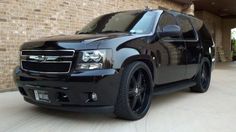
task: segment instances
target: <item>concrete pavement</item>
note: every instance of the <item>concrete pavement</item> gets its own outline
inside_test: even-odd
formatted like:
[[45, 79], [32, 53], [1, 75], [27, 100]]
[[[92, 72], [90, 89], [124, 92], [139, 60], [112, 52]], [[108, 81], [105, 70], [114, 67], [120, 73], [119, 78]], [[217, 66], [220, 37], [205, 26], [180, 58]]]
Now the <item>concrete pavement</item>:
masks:
[[212, 82], [209, 90], [207, 93], [203, 94], [192, 93], [187, 90], [161, 96], [154, 97], [150, 110], [144, 119], [134, 122], [121, 120], [116, 118], [112, 115], [106, 114], [89, 114], [66, 112], [43, 109], [33, 105], [24, 102], [22, 98], [18, 92], [12, 92], [0, 93], [0, 132], [10, 132], [14, 131], [25, 132], [70, 132], [74, 131], [79, 132], [151, 132], [236, 132], [236, 64], [229, 63], [231, 64], [222, 64], [218, 65], [216, 70], [213, 73]]

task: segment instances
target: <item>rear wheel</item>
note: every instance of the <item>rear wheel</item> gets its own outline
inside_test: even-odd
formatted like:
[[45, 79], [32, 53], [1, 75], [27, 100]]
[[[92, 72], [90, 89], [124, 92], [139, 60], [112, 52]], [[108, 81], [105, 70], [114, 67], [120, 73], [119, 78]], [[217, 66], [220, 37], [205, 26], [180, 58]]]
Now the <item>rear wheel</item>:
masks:
[[209, 87], [211, 78], [211, 74], [210, 61], [206, 58], [204, 58], [201, 64], [201, 67], [197, 76], [196, 77], [195, 82], [196, 80], [196, 86], [192, 87], [191, 90], [191, 91], [196, 92], [203, 93], [207, 91]]
[[152, 95], [152, 91], [153, 89], [151, 72], [146, 64], [142, 62], [134, 62], [126, 67], [122, 76], [120, 88], [119, 93], [115, 107], [115, 114], [120, 118], [126, 119], [129, 120], [137, 120], [145, 116], [150, 106], [151, 99]]

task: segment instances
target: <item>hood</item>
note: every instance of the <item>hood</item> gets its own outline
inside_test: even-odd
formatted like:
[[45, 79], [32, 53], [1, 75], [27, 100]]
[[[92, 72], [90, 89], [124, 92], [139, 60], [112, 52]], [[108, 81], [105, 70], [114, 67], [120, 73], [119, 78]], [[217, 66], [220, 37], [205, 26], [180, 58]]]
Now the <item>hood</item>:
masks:
[[76, 50], [87, 49], [97, 49], [101, 43], [108, 41], [115, 40], [123, 38], [126, 38], [121, 40], [123, 40], [128, 41], [126, 40], [132, 39], [138, 37], [138, 35], [133, 35], [126, 33], [110, 33], [108, 34], [89, 34], [69, 35], [64, 35], [52, 36], [43, 38], [36, 40], [30, 41], [25, 43], [21, 46], [21, 50], [55, 50], [72, 49]]
[[[79, 42], [87, 40], [98, 40], [108, 38], [113, 36], [114, 38], [114, 34], [80, 34], [76, 35], [60, 35], [47, 37], [41, 38], [37, 40], [31, 41], [33, 42], [42, 41], [40, 42], [45, 41], [75, 41]], [[120, 34], [115, 34], [115, 36], [122, 35]]]

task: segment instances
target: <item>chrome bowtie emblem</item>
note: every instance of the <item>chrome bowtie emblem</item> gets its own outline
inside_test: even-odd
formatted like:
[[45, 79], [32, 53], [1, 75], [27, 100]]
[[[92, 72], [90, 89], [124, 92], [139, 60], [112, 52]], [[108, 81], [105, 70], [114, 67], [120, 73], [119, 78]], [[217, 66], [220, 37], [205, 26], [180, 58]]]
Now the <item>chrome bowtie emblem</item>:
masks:
[[58, 58], [58, 56], [51, 56], [37, 55], [32, 55], [28, 57], [30, 58], [28, 59], [34, 60], [40, 62], [51, 61], [59, 59]]
[[40, 62], [47, 61], [47, 57], [43, 55], [40, 55], [36, 56], [29, 56], [29, 59], [35, 60]]

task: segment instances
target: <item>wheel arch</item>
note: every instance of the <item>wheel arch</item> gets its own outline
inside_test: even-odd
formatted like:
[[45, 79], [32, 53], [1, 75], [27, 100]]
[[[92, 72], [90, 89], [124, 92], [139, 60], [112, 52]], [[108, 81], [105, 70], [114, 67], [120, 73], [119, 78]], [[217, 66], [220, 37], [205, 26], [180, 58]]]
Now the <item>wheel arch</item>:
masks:
[[197, 75], [201, 69], [202, 61], [204, 61], [206, 58], [208, 61], [209, 68], [213, 67], [212, 66], [212, 61], [211, 57], [212, 59], [211, 55], [207, 54], [200, 54], [199, 56], [199, 60], [197, 70], [194, 77], [193, 76], [193, 80]]
[[207, 54], [205, 54], [202, 59], [205, 58], [207, 58], [208, 59], [210, 63], [209, 65], [211, 68], [212, 63], [212, 59], [211, 55]]
[[134, 62], [139, 61], [143, 62], [147, 65], [151, 72], [153, 82], [155, 79], [155, 71], [156, 71], [154, 62], [153, 61], [148, 55], [136, 55], [134, 56], [129, 57], [122, 63], [121, 68], [125, 68], [126, 67], [130, 64]]

